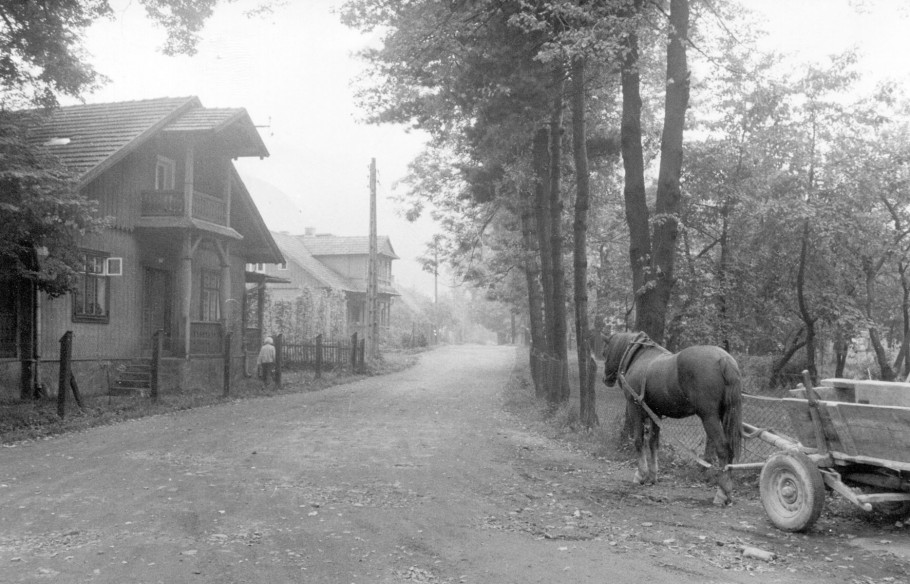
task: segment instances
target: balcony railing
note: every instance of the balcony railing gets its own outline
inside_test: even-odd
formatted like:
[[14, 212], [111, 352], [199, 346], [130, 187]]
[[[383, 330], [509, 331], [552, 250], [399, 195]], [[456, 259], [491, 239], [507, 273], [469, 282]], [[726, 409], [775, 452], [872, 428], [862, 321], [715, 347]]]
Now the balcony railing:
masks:
[[223, 329], [221, 323], [217, 322], [211, 322], [198, 321], [190, 323], [190, 355], [214, 355], [223, 353]]
[[[169, 190], [167, 191], [142, 191], [141, 196], [141, 217], [182, 217], [185, 213], [185, 201], [183, 191]], [[192, 217], [220, 225], [226, 225], [226, 203], [221, 199], [205, 193], [194, 191], [193, 198]]]

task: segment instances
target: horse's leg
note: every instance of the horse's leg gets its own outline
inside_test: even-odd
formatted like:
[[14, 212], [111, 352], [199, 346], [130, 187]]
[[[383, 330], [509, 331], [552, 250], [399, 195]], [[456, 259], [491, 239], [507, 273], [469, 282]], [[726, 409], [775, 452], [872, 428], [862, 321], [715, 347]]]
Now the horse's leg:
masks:
[[718, 417], [714, 416], [702, 419], [706, 435], [707, 444], [713, 444], [716, 463], [718, 467], [715, 479], [718, 487], [713, 501], [714, 505], [723, 506], [731, 504], [733, 499], [733, 483], [731, 474], [729, 470], [723, 470], [726, 465], [731, 462], [727, 454], [728, 447], [727, 439], [724, 433], [722, 423]]
[[640, 408], [634, 405], [630, 404], [627, 411], [631, 424], [634, 441], [634, 446], [638, 455], [638, 467], [635, 473], [633, 480], [636, 484], [642, 484], [646, 482], [648, 471], [648, 466], [646, 444], [646, 433], [649, 433], [649, 428], [646, 428], [646, 420]]
[[658, 455], [660, 439], [660, 425], [652, 421], [651, 422], [652, 431], [648, 443], [649, 481], [656, 484], [658, 475]]

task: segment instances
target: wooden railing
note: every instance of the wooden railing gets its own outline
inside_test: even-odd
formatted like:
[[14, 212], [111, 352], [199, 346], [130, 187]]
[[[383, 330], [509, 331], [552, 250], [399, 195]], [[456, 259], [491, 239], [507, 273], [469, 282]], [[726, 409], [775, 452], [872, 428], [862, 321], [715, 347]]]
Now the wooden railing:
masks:
[[182, 191], [177, 191], [169, 190], [167, 191], [143, 191], [141, 194], [141, 216], [145, 217], [154, 216], [177, 217], [184, 215], [184, 195]]
[[[185, 201], [183, 191], [169, 190], [167, 191], [142, 191], [141, 196], [141, 217], [182, 217], [185, 213]], [[226, 205], [222, 199], [199, 191], [194, 191], [193, 200], [192, 217], [220, 225], [226, 225]]]
[[226, 225], [226, 207], [224, 201], [216, 197], [198, 191], [194, 191], [193, 200], [192, 216], [196, 218], [220, 225]]
[[221, 354], [223, 349], [223, 329], [221, 323], [217, 322], [211, 322], [198, 321], [190, 323], [190, 355], [212, 355]]

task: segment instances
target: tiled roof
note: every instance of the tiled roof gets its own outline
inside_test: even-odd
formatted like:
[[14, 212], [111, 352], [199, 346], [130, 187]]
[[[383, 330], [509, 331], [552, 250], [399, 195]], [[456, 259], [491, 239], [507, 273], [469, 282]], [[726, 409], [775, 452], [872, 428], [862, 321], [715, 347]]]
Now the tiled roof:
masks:
[[296, 236], [281, 233], [271, 232], [272, 237], [278, 245], [282, 253], [288, 261], [292, 261], [296, 263], [324, 286], [331, 289], [347, 291], [357, 291], [357, 287], [352, 284], [343, 276], [339, 274], [312, 256], [308, 250]]
[[267, 156], [268, 152], [244, 108], [203, 108], [197, 97], [175, 97], [112, 103], [66, 106], [55, 109], [32, 131], [31, 138], [36, 144], [43, 144], [66, 165], [80, 174], [80, 182], [85, 185], [159, 132], [218, 132], [231, 128], [223, 137], [230, 143], [235, 156]]
[[165, 131], [196, 131], [215, 130], [222, 126], [227, 125], [233, 121], [240, 118], [247, 112], [242, 108], [207, 108], [193, 110], [181, 116], [166, 126]]
[[[307, 236], [297, 236], [303, 243], [313, 256], [354, 255], [369, 255], [369, 236], [343, 236], [323, 235]], [[392, 259], [399, 259], [394, 250], [388, 236], [377, 236], [377, 250], [379, 255], [383, 255]]]
[[199, 100], [194, 97], [166, 98], [104, 104], [95, 104], [61, 107], [53, 110], [42, 124], [32, 132], [32, 139], [40, 145], [56, 139], [57, 144], [48, 146], [49, 150], [61, 159], [64, 164], [81, 174], [83, 184], [100, 174], [131, 151], [137, 145], [158, 131], [181, 112], [194, 107], [201, 107]]

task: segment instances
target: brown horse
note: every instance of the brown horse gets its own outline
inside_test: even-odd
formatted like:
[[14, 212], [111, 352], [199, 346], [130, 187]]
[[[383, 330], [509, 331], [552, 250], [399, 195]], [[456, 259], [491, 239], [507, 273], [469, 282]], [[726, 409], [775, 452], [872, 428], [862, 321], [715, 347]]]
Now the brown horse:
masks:
[[[603, 353], [605, 361], [605, 384], [613, 386], [621, 373], [629, 387], [659, 417], [683, 418], [696, 415], [701, 419], [706, 435], [705, 460], [717, 461], [721, 470], [716, 477], [718, 487], [714, 500], [715, 505], [731, 504], [733, 483], [729, 470], [722, 470], [739, 455], [741, 448], [742, 416], [740, 371], [735, 360], [724, 350], [715, 346], [693, 346], [674, 354], [653, 342], [643, 333], [615, 333], [607, 339]], [[657, 481], [657, 456], [660, 428], [626, 391], [627, 410], [639, 459], [635, 482], [652, 483]], [[650, 431], [645, 445], [646, 426], [650, 426]]]

